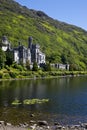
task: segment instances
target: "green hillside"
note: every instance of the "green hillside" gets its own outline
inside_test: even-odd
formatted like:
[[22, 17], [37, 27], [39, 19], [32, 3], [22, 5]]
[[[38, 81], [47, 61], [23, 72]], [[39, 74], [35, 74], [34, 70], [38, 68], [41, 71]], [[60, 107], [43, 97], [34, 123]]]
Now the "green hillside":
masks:
[[47, 60], [51, 62], [67, 63], [71, 64], [76, 68], [80, 70], [84, 70], [87, 69], [87, 31], [84, 30], [78, 27], [62, 22], [55, 20], [51, 18], [44, 13], [40, 11], [31, 10], [11, 0], [0, 0], [0, 40], [4, 34], [5, 35], [6, 35], [13, 46], [17, 46], [17, 45], [19, 41], [23, 44], [27, 46], [27, 40], [29, 36], [32, 36], [33, 38], [33, 42], [35, 43], [39, 43], [43, 52], [47, 54], [46, 55]]

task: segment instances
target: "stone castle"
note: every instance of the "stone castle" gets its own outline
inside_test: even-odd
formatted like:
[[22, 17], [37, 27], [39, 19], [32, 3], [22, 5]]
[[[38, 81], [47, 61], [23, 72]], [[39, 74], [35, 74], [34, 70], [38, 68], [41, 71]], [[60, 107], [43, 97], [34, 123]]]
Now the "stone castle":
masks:
[[11, 45], [6, 36], [3, 36], [2, 39], [2, 46], [1, 46], [3, 51], [9, 51], [13, 53], [13, 57], [14, 61], [15, 62], [19, 64], [22, 62], [23, 64], [27, 64], [26, 63], [28, 60], [30, 64], [33, 64], [35, 61], [38, 65], [39, 67], [41, 64], [45, 64], [46, 60], [45, 62], [45, 54], [41, 52], [40, 47], [40, 45], [38, 44], [34, 44], [32, 43], [33, 41], [32, 37], [29, 37], [28, 42], [28, 47], [26, 47], [23, 45], [22, 45], [19, 43], [18, 47], [11, 48]]
[[[3, 36], [2, 39], [1, 46], [3, 51], [8, 51], [12, 52], [13, 56], [14, 63], [15, 62], [19, 64], [21, 63], [26, 64], [28, 60], [29, 64], [30, 63], [32, 69], [32, 66], [35, 61], [36, 62], [39, 68], [40, 67], [41, 67], [45, 65], [46, 64], [45, 55], [45, 54], [41, 52], [40, 47], [40, 45], [38, 44], [33, 44], [33, 38], [31, 37], [28, 38], [28, 46], [26, 47], [19, 42], [18, 46], [13, 48], [11, 48], [11, 45], [6, 36]], [[51, 67], [63, 70], [69, 70], [69, 64], [51, 63], [53, 64], [50, 64]]]

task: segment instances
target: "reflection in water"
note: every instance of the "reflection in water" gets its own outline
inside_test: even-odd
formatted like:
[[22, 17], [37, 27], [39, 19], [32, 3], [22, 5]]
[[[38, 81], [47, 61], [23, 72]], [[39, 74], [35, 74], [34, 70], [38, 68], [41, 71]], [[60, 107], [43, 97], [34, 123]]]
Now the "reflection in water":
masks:
[[[87, 77], [80, 77], [70, 78], [68, 77], [66, 78], [47, 79], [33, 80], [6, 81], [1, 81], [0, 84], [0, 112], [2, 115], [0, 115], [1, 118], [3, 114], [2, 113], [6, 111], [8, 114], [8, 108], [10, 111], [11, 115], [14, 115], [13, 109], [14, 107], [10, 104], [14, 101], [12, 100], [19, 99], [22, 103], [24, 99], [37, 98], [49, 98], [49, 103], [38, 105], [34, 105], [30, 106], [22, 105], [15, 107], [15, 110], [20, 111], [21, 108], [26, 114], [24, 115], [27, 115], [27, 111], [38, 112], [43, 112], [45, 117], [45, 113], [53, 117], [50, 119], [57, 120], [63, 120], [61, 121], [65, 123], [65, 121], [72, 122], [81, 120], [84, 121], [87, 117], [87, 85]], [[23, 114], [20, 114], [20, 120], [22, 115]]]

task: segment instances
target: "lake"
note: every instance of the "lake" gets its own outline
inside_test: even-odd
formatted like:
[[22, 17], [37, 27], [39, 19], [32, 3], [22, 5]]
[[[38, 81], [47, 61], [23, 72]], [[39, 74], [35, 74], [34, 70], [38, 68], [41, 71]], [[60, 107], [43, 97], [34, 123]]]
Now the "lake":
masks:
[[[4, 120], [8, 122], [12, 122], [12, 123], [16, 124], [20, 122], [29, 122], [29, 120], [48, 120], [48, 122], [53, 122], [57, 121], [63, 124], [75, 124], [81, 121], [82, 122], [87, 122], [87, 77], [67, 77], [61, 78], [63, 77], [59, 78], [49, 79], [26, 80], [6, 81], [1, 81], [0, 84], [0, 120]], [[27, 105], [23, 105], [23, 104], [15, 106], [11, 103], [16, 99], [20, 100], [20, 102], [23, 102], [23, 100], [28, 99], [33, 99], [31, 98], [45, 99], [49, 99], [49, 102], [41, 104]], [[34, 115], [34, 117], [29, 116], [33, 113]]]

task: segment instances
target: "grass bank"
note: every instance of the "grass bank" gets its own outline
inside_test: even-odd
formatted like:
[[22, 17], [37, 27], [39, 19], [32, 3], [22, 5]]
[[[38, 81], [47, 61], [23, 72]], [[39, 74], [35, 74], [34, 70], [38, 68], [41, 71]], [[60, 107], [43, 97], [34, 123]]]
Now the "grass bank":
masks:
[[17, 79], [30, 79], [43, 78], [47, 78], [58, 77], [73, 76], [83, 76], [87, 75], [87, 71], [66, 71], [62, 70], [64, 71], [59, 70], [47, 71], [37, 70], [39, 71], [31, 71], [18, 69], [10, 68], [9, 69], [5, 68], [1, 70], [0, 71], [0, 80], [10, 80], [14, 79], [12, 80]]

